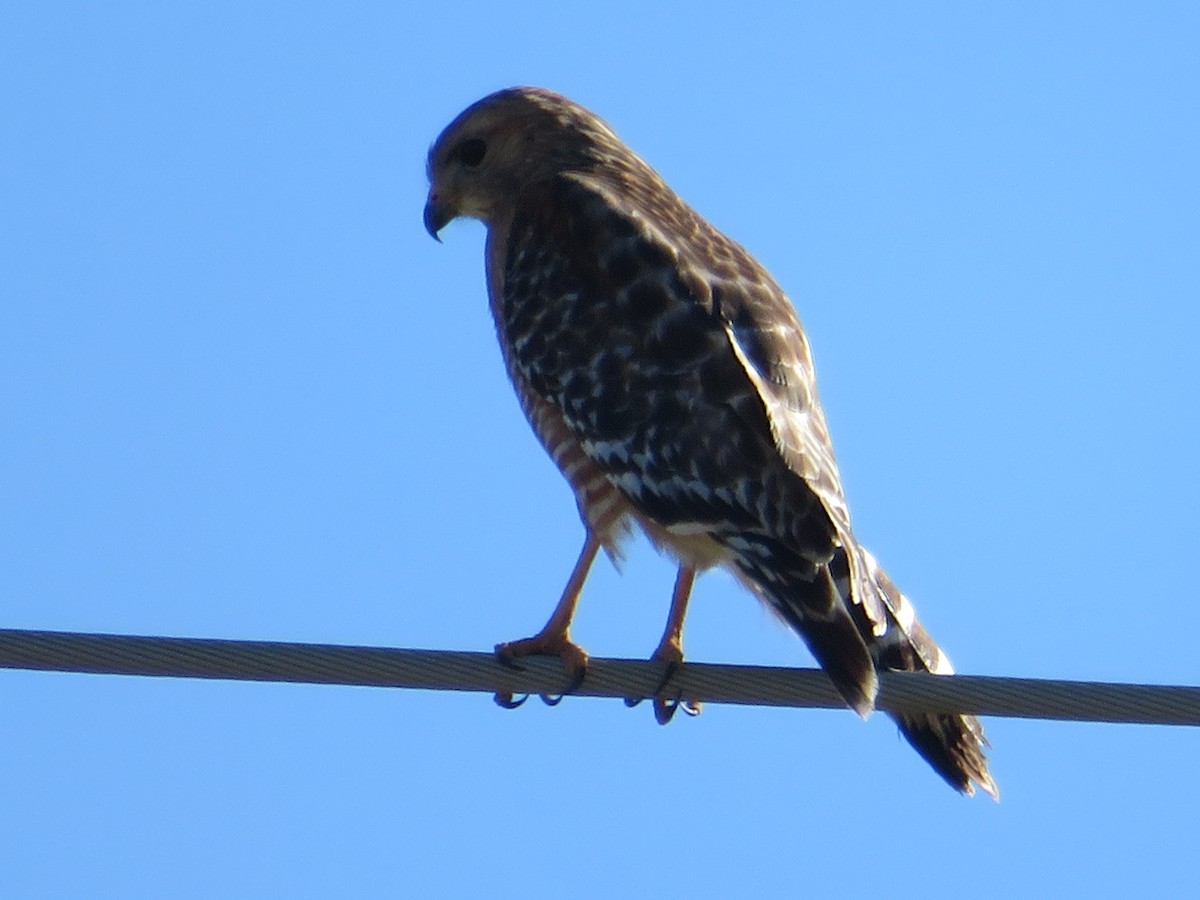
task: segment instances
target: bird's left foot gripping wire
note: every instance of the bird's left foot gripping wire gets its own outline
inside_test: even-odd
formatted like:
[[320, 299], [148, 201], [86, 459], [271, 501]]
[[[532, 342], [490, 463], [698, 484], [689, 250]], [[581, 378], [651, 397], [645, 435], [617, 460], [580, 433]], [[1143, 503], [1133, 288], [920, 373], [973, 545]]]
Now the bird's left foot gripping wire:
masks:
[[[561, 693], [554, 695], [539, 695], [548, 706], [556, 706], [562, 701], [563, 697], [576, 691], [582, 684], [586, 676], [588, 661], [588, 653], [564, 635], [552, 636], [553, 640], [548, 639], [546, 635], [540, 634], [530, 638], [496, 645], [495, 654], [498, 661], [507, 668], [522, 672], [524, 668], [517, 660], [521, 657], [532, 655], [544, 655], [557, 656], [561, 661], [567, 677], [567, 682]], [[493, 696], [496, 703], [506, 709], [518, 709], [528, 698], [528, 694], [515, 698], [511, 692], [498, 692]]]
[[[700, 715], [703, 706], [698, 702], [683, 699], [682, 688], [672, 697], [667, 696], [669, 686], [683, 665], [681, 660], [667, 660], [664, 673], [652, 693], [654, 715], [658, 724], [665, 725], [672, 721], [675, 713], [681, 709], [689, 716], [694, 717]], [[645, 697], [637, 697], [624, 699], [626, 707], [632, 708], [640, 704]]]
[[[585, 542], [560, 599], [547, 623], [539, 633], [529, 638], [496, 645], [495, 652], [498, 661], [507, 668], [521, 670], [518, 658], [533, 655], [550, 655], [560, 658], [568, 681], [563, 690], [558, 695], [539, 695], [547, 705], [556, 706], [565, 696], [579, 689], [586, 677], [588, 658], [586, 651], [570, 639], [569, 630], [584, 582], [602, 544], [598, 537], [589, 530]], [[499, 692], [494, 695], [495, 703], [507, 709], [517, 708], [528, 699], [528, 694], [516, 700], [511, 692]]]
[[[666, 627], [662, 639], [650, 659], [665, 663], [663, 675], [652, 693], [655, 719], [661, 725], [667, 725], [681, 707], [688, 716], [698, 716], [702, 710], [699, 702], [684, 700], [681, 689], [673, 698], [666, 696], [670, 684], [678, 673], [683, 663], [682, 632], [687, 605], [696, 574], [695, 570], [682, 565], [678, 571]], [[635, 707], [645, 698], [626, 698], [625, 703], [627, 707]]]

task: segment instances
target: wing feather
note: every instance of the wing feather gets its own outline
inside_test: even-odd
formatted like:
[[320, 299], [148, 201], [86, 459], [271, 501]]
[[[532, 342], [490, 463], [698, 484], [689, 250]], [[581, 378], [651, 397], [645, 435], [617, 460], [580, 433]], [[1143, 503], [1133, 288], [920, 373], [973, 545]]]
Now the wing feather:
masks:
[[[803, 637], [854, 708], [864, 715], [870, 710], [877, 687], [874, 664], [859, 619], [848, 607], [875, 594], [851, 590], [830, 575], [829, 565], [850, 537], [836, 469], [827, 441], [797, 424], [812, 414], [823, 429], [819, 408], [811, 400], [811, 377], [783, 371], [782, 387], [807, 393], [787, 411], [731, 326], [729, 292], [704, 279], [688, 245], [668, 241], [654, 212], [632, 208], [619, 197], [583, 180], [562, 178], [526, 191], [510, 232], [499, 317], [514, 367], [535, 392], [556, 406], [587, 454], [644, 517], [674, 536], [704, 534], [723, 547], [737, 573]], [[738, 320], [744, 336], [755, 323], [742, 316]]]

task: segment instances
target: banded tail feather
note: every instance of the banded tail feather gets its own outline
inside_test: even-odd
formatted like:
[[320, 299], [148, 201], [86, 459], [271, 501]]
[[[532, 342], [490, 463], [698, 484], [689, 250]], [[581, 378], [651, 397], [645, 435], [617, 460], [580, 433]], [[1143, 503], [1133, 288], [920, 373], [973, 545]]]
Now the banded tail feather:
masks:
[[[969, 796], [977, 786], [995, 800], [999, 801], [999, 789], [989, 772], [985, 751], [989, 745], [978, 717], [969, 714], [935, 713], [910, 714], [889, 713], [910, 745], [955, 789]], [[923, 671], [938, 675], [952, 675], [954, 670], [948, 658], [917, 619], [912, 603], [899, 589], [866, 548], [859, 547], [864, 578], [876, 587], [888, 613], [887, 629], [871, 645], [877, 668], [881, 671]]]
[[848, 705], [865, 719], [873, 709], [878, 687], [877, 669], [867, 638], [844, 599], [844, 586], [839, 586], [827, 560], [810, 558], [767, 534], [744, 532], [720, 537], [720, 541], [732, 552], [735, 569], [745, 584], [803, 639]]
[[[849, 706], [865, 718], [873, 709], [878, 687], [878, 671], [908, 671], [947, 675], [954, 671], [947, 657], [916, 618], [912, 602], [900, 591], [868, 551], [858, 546], [861, 581], [875, 591], [883, 605], [884, 622], [873, 622], [862, 605], [852, 600], [848, 554], [840, 547], [827, 562], [813, 560], [766, 535], [742, 533], [721, 538], [733, 554], [735, 568], [749, 587], [801, 637]], [[988, 745], [980, 722], [975, 716], [962, 714], [888, 712], [907, 741], [949, 785], [970, 796], [977, 786], [998, 801], [1000, 791], [988, 771], [985, 749]]]

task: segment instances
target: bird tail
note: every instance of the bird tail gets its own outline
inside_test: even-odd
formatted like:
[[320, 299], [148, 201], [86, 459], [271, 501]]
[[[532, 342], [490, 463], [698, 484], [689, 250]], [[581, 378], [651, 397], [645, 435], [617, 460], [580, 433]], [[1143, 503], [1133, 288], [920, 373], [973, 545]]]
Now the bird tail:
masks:
[[[858, 573], [851, 575], [849, 555], [840, 547], [828, 562], [818, 562], [763, 534], [724, 535], [722, 542], [732, 551], [734, 566], [744, 582], [801, 636], [848, 705], [865, 718], [874, 708], [879, 671], [910, 671], [953, 674], [951, 663], [917, 619], [912, 605], [865, 548], [857, 548]], [[971, 796], [976, 786], [998, 800], [998, 788], [988, 772], [983, 729], [977, 717], [962, 714], [888, 712], [910, 745], [956, 790]], [[868, 588], [873, 596], [859, 598], [850, 588], [855, 582]]]
[[[989, 773], [985, 749], [989, 746], [979, 720], [973, 715], [940, 712], [918, 713], [888, 712], [907, 741], [953, 788], [967, 795], [972, 795], [976, 785], [995, 800], [999, 800], [999, 789]], [[860, 578], [875, 588], [887, 613], [881, 630], [877, 624], [868, 640], [876, 667], [880, 671], [911, 671], [945, 675], [954, 674], [948, 658], [917, 619], [912, 603], [899, 589], [868, 551], [859, 546]]]
[[872, 711], [878, 688], [877, 665], [868, 644], [867, 633], [858, 620], [865, 617], [855, 614], [846, 601], [848, 580], [839, 583], [827, 560], [815, 560], [772, 537], [759, 533], [741, 533], [720, 538], [732, 554], [735, 571], [744, 583], [802, 638], [848, 705], [865, 719]]

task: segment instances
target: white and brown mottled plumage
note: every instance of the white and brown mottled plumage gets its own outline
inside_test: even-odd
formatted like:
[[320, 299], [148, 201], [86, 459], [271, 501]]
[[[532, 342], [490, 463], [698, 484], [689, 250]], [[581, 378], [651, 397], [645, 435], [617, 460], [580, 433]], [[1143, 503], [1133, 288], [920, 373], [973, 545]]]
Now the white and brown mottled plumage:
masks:
[[[541, 89], [517, 88], [494, 93], [466, 109], [440, 135], [429, 152], [425, 225], [432, 235], [458, 215], [479, 218], [487, 227], [486, 269], [490, 303], [506, 365], [525, 415], [573, 489], [588, 537], [561, 599], [545, 628], [534, 637], [497, 647], [505, 657], [554, 652], [581, 678], [588, 657], [568, 636], [579, 591], [599, 548], [615, 554], [622, 534], [635, 524], [680, 564], [667, 627], [654, 657], [672, 664], [682, 661], [682, 622], [695, 573], [719, 564], [730, 570], [803, 638], [849, 705], [864, 716], [872, 710], [880, 670], [952, 672], [944, 655], [916, 620], [911, 605], [853, 535], [804, 332], [785, 293], [747, 251], [708, 224], [597, 117], [564, 97]], [[949, 714], [895, 715], [903, 735], [954, 788], [972, 794], [974, 784], [997, 796], [985, 762], [983, 730], [975, 717]], [[674, 707], [660, 698], [654, 704], [660, 721], [668, 720]]]

